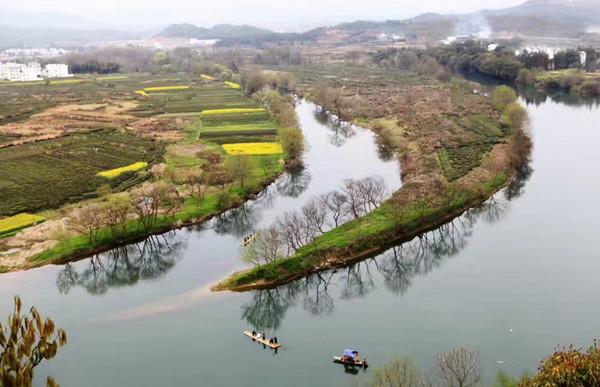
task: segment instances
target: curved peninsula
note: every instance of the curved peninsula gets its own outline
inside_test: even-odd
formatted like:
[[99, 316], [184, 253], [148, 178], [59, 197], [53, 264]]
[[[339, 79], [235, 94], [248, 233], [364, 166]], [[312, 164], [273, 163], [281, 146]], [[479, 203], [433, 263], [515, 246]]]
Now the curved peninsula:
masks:
[[[510, 183], [526, 169], [532, 144], [524, 130], [526, 123], [526, 113], [516, 100], [516, 94], [505, 86], [492, 91], [480, 85], [459, 79], [443, 81], [408, 73], [393, 73], [383, 70], [369, 69], [366, 77], [364, 67], [347, 68], [343, 72], [334, 68], [316, 70], [303, 79], [302, 91], [309, 99], [322, 106], [338, 120], [350, 121], [369, 128], [378, 134], [383, 149], [396, 155], [401, 163], [403, 186], [376, 209], [366, 215], [323, 233], [296, 249], [288, 256], [280, 256], [272, 260], [265, 260], [251, 269], [236, 273], [215, 286], [213, 290], [243, 291], [274, 287], [320, 271], [345, 266], [379, 253], [393, 245], [406, 241], [448, 222], [470, 208], [478, 206]], [[344, 74], [342, 78], [333, 74]]]

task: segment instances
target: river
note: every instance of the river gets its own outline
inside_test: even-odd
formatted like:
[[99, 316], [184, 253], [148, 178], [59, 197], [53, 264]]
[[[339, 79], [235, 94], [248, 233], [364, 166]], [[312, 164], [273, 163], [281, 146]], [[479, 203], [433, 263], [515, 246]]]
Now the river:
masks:
[[[535, 146], [530, 171], [517, 186], [499, 193], [494, 200], [441, 228], [351, 268], [323, 274], [273, 290], [239, 294], [210, 292], [209, 285], [245, 265], [239, 260], [241, 238], [253, 230], [271, 224], [275, 218], [319, 195], [339, 188], [344, 179], [380, 175], [392, 191], [400, 185], [398, 163], [379, 147], [374, 136], [363, 128], [333, 128], [314, 114], [314, 105], [300, 103], [298, 113], [309, 147], [304, 171], [284, 175], [257, 199], [202, 226], [174, 232], [94, 258], [63, 266], [52, 266], [0, 276], [0, 315], [6, 316], [12, 308], [12, 294], [19, 294], [26, 305], [34, 305], [67, 331], [71, 340], [56, 358], [36, 368], [36, 380], [40, 386], [49, 374], [63, 386], [149, 386], [178, 385], [346, 386], [354, 379], [369, 376], [371, 370], [354, 375], [331, 363], [331, 356], [350, 346], [360, 349], [375, 367], [395, 355], [408, 355], [427, 370], [435, 354], [460, 345], [480, 351], [486, 385], [491, 384], [498, 369], [517, 376], [525, 370], [535, 371], [539, 360], [560, 344], [589, 345], [600, 333], [600, 311], [597, 307], [600, 288], [596, 234], [600, 227], [599, 177], [600, 110], [597, 104], [582, 105], [537, 99], [528, 107]], [[278, 336], [284, 347], [276, 354], [249, 341], [240, 332], [254, 327]]]

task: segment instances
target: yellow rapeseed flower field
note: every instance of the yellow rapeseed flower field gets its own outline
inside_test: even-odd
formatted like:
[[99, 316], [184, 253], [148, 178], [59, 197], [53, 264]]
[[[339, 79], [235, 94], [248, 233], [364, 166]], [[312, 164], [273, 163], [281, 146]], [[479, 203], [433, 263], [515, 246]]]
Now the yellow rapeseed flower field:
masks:
[[215, 81], [217, 79], [209, 75], [205, 74], [201, 74], [200, 77], [205, 80], [211, 81]]
[[229, 109], [224, 109], [204, 110], [202, 113], [203, 116], [218, 115], [227, 114], [231, 114], [254, 113], [261, 113], [267, 111], [263, 108], [233, 108]]
[[117, 177], [127, 172], [135, 172], [145, 168], [148, 166], [148, 162], [139, 162], [126, 166], [110, 170], [104, 171], [97, 173], [97, 175], [105, 178], [112, 179]]
[[97, 80], [113, 80], [128, 79], [128, 77], [126, 76], [105, 76], [103, 77], [98, 77]]
[[241, 89], [241, 85], [237, 83], [231, 82], [226, 82], [228, 81], [224, 82], [227, 86], [233, 89]]
[[244, 143], [228, 144], [224, 144], [223, 147], [228, 154], [233, 155], [265, 155], [280, 154], [284, 152], [280, 143], [264, 143]]
[[45, 218], [41, 216], [26, 213], [22, 213], [11, 217], [0, 219], [0, 235], [8, 233], [14, 231], [43, 222]]
[[49, 84], [52, 85], [72, 84], [75, 84], [84, 82], [86, 80], [80, 79], [67, 79], [63, 80], [58, 80], [50, 81]]
[[139, 90], [135, 91], [136, 94], [147, 97], [149, 95], [143, 90]]
[[152, 87], [144, 88], [145, 93], [146, 92], [157, 92], [166, 91], [181, 90], [185, 90], [190, 89], [190, 86], [186, 85], [181, 85], [179, 86], [172, 86]]

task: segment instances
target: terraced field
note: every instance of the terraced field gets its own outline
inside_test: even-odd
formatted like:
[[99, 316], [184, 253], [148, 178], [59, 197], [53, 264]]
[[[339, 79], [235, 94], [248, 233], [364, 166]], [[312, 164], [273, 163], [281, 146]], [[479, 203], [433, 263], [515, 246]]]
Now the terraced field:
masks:
[[97, 175], [99, 172], [113, 169], [139, 162], [155, 162], [161, 159], [164, 148], [162, 144], [114, 130], [101, 130], [96, 132], [74, 134], [57, 139], [1, 149], [0, 154], [0, 216], [4, 216], [50, 208], [54, 208], [66, 203], [97, 196], [95, 191], [101, 186], [107, 184], [118, 190], [125, 189], [141, 181], [143, 177], [130, 171], [110, 180]]
[[[40, 83], [0, 85], [0, 94], [14, 97], [0, 108], [0, 125], [11, 130], [0, 132], [0, 195], [4, 199], [0, 203], [0, 217], [60, 207], [66, 203], [96, 197], [98, 188], [108, 184], [116, 191], [127, 189], [147, 178], [147, 174], [139, 172], [138, 164], [148, 168], [164, 159], [168, 168], [182, 169], [201, 168], [211, 163], [201, 152], [180, 151], [184, 145], [219, 153], [221, 163], [231, 156], [220, 146], [224, 144], [273, 143], [278, 150], [278, 124], [257, 99], [245, 98], [237, 84], [192, 77], [174, 78], [127, 75], [108, 78], [85, 77], [68, 82], [49, 84]], [[57, 124], [50, 136], [35, 138], [19, 143], [14, 127], [36, 128], [49, 120]], [[170, 125], [183, 133], [166, 144], [142, 129], [158, 131]], [[63, 112], [65, 104], [77, 107], [87, 103], [87, 110], [73, 109]], [[257, 161], [265, 155], [255, 151], [245, 156]], [[279, 158], [281, 152], [270, 150], [268, 158]], [[102, 173], [111, 174], [111, 178], [102, 177]], [[31, 130], [22, 130], [27, 136]], [[109, 98], [114, 102], [103, 103]], [[92, 116], [94, 125], [89, 125]], [[29, 117], [40, 112], [44, 114]]]

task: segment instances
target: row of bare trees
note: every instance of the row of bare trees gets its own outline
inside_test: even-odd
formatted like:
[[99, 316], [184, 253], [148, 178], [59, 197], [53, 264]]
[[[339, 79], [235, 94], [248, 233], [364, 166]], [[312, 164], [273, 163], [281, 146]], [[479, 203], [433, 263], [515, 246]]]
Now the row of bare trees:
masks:
[[384, 180], [379, 177], [369, 177], [359, 180], [349, 179], [345, 181], [341, 190], [332, 192], [321, 196], [310, 201], [299, 210], [290, 211], [277, 220], [273, 226], [257, 232], [253, 243], [246, 249], [245, 256], [246, 260], [256, 265], [273, 262], [283, 257], [289, 256], [303, 246], [307, 245], [326, 232], [351, 220], [359, 218], [379, 207], [386, 197], [386, 190]]
[[145, 183], [129, 192], [110, 195], [105, 202], [86, 203], [72, 213], [69, 223], [69, 227], [80, 233], [85, 235], [91, 244], [97, 243], [103, 229], [108, 228], [114, 240], [125, 235], [130, 220], [136, 219], [145, 232], [152, 230], [161, 216], [174, 216], [183, 204], [183, 197], [175, 186], [164, 182], [156, 182], [154, 183]]

